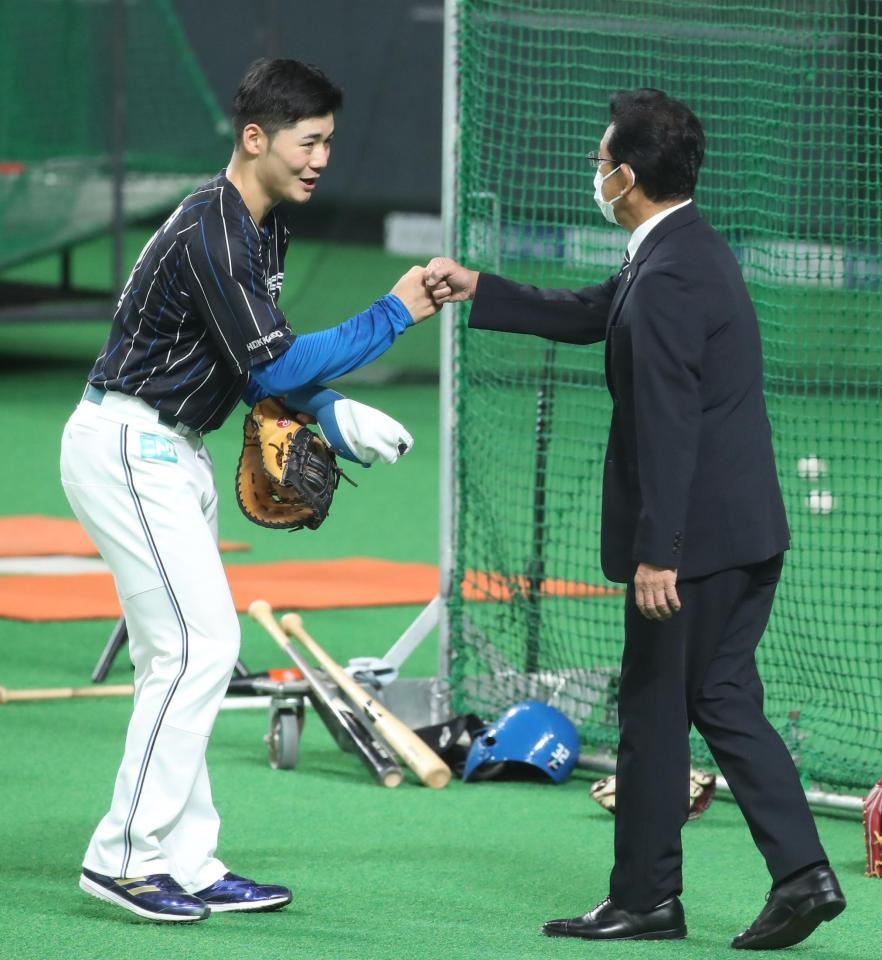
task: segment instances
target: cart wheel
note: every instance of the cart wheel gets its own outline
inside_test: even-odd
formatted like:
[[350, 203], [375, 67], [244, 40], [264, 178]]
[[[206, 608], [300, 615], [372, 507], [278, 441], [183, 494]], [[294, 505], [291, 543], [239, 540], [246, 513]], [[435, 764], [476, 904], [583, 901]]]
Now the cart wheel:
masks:
[[280, 711], [272, 716], [268, 740], [269, 762], [272, 769], [295, 769], [298, 759], [302, 722], [295, 712]]

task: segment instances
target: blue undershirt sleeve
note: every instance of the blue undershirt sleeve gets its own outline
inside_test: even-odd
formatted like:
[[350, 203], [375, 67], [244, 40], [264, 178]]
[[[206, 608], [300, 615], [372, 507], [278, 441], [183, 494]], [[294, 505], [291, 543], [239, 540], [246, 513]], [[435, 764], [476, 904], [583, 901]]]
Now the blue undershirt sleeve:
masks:
[[413, 324], [410, 314], [397, 296], [389, 294], [378, 300], [367, 310], [328, 330], [298, 335], [286, 352], [265, 364], [250, 369], [251, 376], [268, 395], [282, 396], [305, 385], [336, 379], [371, 362], [388, 350], [397, 337]]
[[246, 406], [251, 407], [271, 394], [261, 386], [254, 378], [252, 373], [249, 377], [242, 399]]

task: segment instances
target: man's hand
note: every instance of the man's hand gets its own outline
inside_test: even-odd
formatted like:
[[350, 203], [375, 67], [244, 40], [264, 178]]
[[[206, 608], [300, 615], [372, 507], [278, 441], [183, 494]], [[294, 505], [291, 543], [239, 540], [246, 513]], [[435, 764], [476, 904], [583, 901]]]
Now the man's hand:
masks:
[[426, 283], [435, 302], [440, 305], [446, 302], [456, 302], [473, 299], [479, 275], [478, 271], [469, 270], [450, 258], [438, 257], [431, 260], [426, 267]]
[[681, 609], [681, 605], [676, 588], [677, 573], [676, 569], [658, 567], [647, 563], [640, 563], [635, 574], [634, 580], [636, 605], [641, 614], [648, 619], [661, 621], [666, 620]]
[[410, 314], [415, 324], [437, 313], [441, 304], [434, 300], [426, 286], [426, 271], [424, 267], [414, 266], [400, 278], [390, 292], [398, 297]]

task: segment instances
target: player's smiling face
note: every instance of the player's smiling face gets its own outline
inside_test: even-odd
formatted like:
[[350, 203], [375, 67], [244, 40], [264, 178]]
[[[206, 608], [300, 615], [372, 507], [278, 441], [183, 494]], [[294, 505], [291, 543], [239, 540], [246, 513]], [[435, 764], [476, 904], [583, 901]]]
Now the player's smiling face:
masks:
[[309, 200], [329, 162], [331, 143], [334, 132], [334, 118], [332, 113], [322, 117], [303, 120], [293, 126], [279, 130], [269, 143], [261, 160], [261, 179], [265, 189], [274, 202], [283, 200], [304, 203]]

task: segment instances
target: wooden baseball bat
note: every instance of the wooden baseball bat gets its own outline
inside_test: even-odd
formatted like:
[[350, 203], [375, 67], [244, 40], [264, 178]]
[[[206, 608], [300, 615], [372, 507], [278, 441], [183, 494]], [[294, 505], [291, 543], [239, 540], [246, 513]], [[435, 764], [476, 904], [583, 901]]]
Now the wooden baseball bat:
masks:
[[306, 631], [299, 615], [290, 612], [281, 618], [282, 629], [300, 642], [359, 710], [363, 712], [378, 735], [382, 737], [424, 784], [434, 788], [442, 788], [448, 784], [451, 778], [451, 770], [435, 752], [408, 727], [385, 707], [373, 698], [342, 669]]
[[133, 685], [110, 685], [108, 686], [66, 687], [53, 688], [15, 689], [11, 690], [0, 686], [0, 705], [13, 702], [97, 697], [132, 696], [134, 691]]
[[383, 787], [396, 788], [403, 780], [402, 771], [389, 751], [367, 728], [347, 704], [338, 696], [331, 692], [305, 660], [297, 653], [276, 621], [270, 604], [263, 600], [255, 600], [250, 604], [248, 612], [252, 619], [261, 624], [298, 667], [309, 687], [310, 698], [317, 712], [339, 745], [348, 740], [359, 758]]

